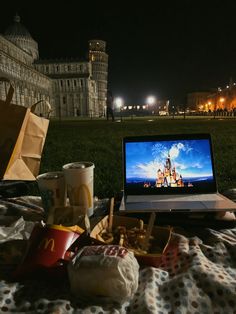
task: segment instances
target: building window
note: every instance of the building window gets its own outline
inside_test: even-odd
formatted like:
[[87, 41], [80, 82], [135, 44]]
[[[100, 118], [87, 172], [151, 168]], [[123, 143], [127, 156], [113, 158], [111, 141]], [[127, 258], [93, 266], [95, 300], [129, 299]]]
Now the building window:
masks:
[[66, 98], [67, 97], [63, 96], [63, 104], [66, 104]]
[[63, 80], [60, 80], [60, 86], [63, 87]]
[[70, 81], [68, 79], [67, 81], [67, 85], [69, 88], [70, 84]]
[[83, 80], [81, 78], [80, 82], [80, 86], [83, 87]]
[[76, 88], [77, 84], [77, 81], [75, 79], [74, 81], [74, 85]]
[[59, 69], [59, 66], [56, 66], [56, 70], [58, 73]]
[[71, 69], [71, 66], [69, 64], [68, 66], [68, 71], [72, 70]]

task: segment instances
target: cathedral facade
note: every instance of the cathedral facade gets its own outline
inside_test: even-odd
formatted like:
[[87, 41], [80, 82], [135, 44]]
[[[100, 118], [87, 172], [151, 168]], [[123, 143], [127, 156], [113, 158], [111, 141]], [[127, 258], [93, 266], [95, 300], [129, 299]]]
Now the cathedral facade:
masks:
[[[88, 60], [82, 62], [78, 59], [70, 60], [40, 60], [39, 55], [38, 44], [32, 37], [26, 28], [20, 23], [20, 18], [17, 14], [14, 19], [14, 23], [8, 27], [4, 34], [0, 36], [0, 77], [8, 77], [13, 84], [15, 91], [13, 98], [13, 103], [28, 107], [41, 100], [44, 100], [38, 109], [39, 114], [45, 115], [48, 109], [44, 101], [49, 102], [52, 108], [52, 116], [61, 118], [64, 117], [85, 116], [96, 117], [103, 116], [106, 108], [106, 100], [108, 73], [108, 56], [106, 52], [106, 43], [101, 40], [89, 40]], [[5, 99], [8, 87], [7, 83], [0, 83], [0, 99]]]

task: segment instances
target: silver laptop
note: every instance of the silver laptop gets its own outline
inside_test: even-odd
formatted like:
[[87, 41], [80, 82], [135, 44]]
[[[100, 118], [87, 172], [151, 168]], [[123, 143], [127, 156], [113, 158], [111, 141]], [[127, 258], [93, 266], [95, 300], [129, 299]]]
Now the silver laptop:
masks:
[[124, 194], [119, 211], [134, 212], [140, 212], [155, 211], [164, 212], [173, 211], [194, 212], [217, 211], [236, 211], [236, 204], [218, 192], [214, 167], [212, 146], [210, 134], [180, 134], [178, 135], [165, 135], [130, 137], [123, 138], [123, 162]]

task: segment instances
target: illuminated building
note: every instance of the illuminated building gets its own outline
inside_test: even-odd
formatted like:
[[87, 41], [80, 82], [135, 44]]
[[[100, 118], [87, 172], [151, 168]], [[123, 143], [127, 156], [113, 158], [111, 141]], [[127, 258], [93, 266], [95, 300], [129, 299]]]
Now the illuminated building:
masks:
[[[53, 110], [51, 115], [59, 117], [86, 116], [100, 116], [104, 114], [105, 109], [107, 86], [108, 56], [105, 51], [106, 45], [104, 41], [95, 39], [89, 41], [89, 47], [88, 60], [75, 59], [55, 60], [40, 60], [39, 55], [38, 44], [32, 37], [29, 32], [20, 21], [20, 17], [17, 14], [14, 19], [14, 23], [8, 27], [4, 34], [0, 36], [0, 76], [9, 78], [13, 84], [15, 91], [13, 101], [16, 104], [28, 107], [40, 100], [47, 100], [51, 105]], [[6, 83], [0, 83], [0, 99], [5, 99], [6, 93], [8, 87]], [[47, 108], [41, 107], [42, 115]]]
[[230, 115], [236, 115], [236, 84], [231, 80], [229, 84], [224, 87], [226, 88], [218, 88], [208, 92], [203, 92], [189, 93], [187, 97], [187, 108], [195, 112], [204, 112], [202, 113], [217, 112], [220, 116], [225, 114]]

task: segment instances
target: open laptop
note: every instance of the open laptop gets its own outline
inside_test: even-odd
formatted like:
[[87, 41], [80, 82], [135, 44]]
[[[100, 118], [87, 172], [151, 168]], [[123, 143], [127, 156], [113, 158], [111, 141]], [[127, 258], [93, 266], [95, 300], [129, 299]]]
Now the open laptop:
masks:
[[123, 162], [124, 194], [119, 211], [132, 212], [146, 212], [150, 211], [167, 212], [173, 211], [194, 212], [217, 211], [236, 211], [236, 204], [218, 192], [217, 187], [214, 166], [212, 144], [210, 134], [181, 134], [177, 135], [164, 135], [148, 136], [126, 137], [123, 140]]

